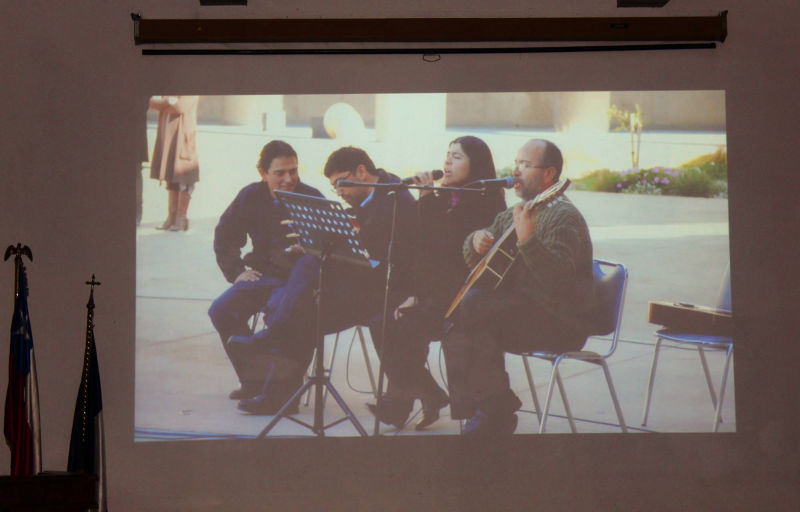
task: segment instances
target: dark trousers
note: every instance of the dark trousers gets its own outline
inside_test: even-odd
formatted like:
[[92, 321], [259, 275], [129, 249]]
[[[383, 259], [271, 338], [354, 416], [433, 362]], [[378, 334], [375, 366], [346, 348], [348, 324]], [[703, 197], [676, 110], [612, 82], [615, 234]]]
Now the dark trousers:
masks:
[[[249, 335], [251, 331], [248, 322], [252, 315], [261, 310], [266, 306], [274, 289], [285, 283], [283, 278], [263, 276], [255, 281], [241, 281], [232, 285], [212, 303], [208, 311], [209, 316], [214, 327], [218, 332], [227, 356], [231, 358], [226, 342], [231, 335]], [[242, 377], [237, 370], [237, 374], [242, 382]]]
[[539, 305], [512, 291], [498, 290], [472, 289], [466, 295], [459, 306], [454, 325], [446, 334], [443, 344], [446, 359], [451, 399], [451, 417], [456, 418], [469, 418], [478, 407], [486, 414], [504, 414], [512, 412], [522, 404], [510, 388], [508, 375], [505, 370], [504, 352], [516, 353], [536, 350], [559, 351], [578, 350], [586, 339], [571, 332], [569, 327], [548, 313]]
[[389, 342], [384, 348], [382, 343], [383, 323], [383, 315], [378, 315], [369, 324], [372, 339], [378, 354], [382, 357], [383, 369], [388, 379], [387, 397], [404, 402], [413, 402], [416, 398], [433, 400], [444, 394], [426, 366], [430, 342], [442, 338], [443, 315], [440, 309], [421, 305], [407, 310], [401, 318], [394, 320], [393, 309], [387, 316], [386, 331]]
[[[266, 320], [269, 327], [256, 333], [252, 338], [253, 345], [295, 360], [302, 366], [309, 364], [316, 344], [317, 309], [313, 294], [319, 285], [321, 261], [315, 255], [304, 255], [295, 263], [285, 285], [274, 292], [269, 304]], [[344, 262], [329, 261], [323, 270], [320, 312], [322, 334], [334, 333], [359, 324], [365, 324], [381, 312], [383, 307], [383, 279], [379, 272]]]

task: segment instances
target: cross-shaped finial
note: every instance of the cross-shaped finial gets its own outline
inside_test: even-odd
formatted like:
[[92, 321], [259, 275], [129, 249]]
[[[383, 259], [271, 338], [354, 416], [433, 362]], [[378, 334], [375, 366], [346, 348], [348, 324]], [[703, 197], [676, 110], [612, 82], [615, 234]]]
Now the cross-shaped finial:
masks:
[[97, 286], [101, 285], [101, 282], [95, 280], [95, 276], [93, 273], [92, 276], [91, 281], [84, 282], [86, 283], [84, 284], [90, 285], [92, 291], [95, 286]]

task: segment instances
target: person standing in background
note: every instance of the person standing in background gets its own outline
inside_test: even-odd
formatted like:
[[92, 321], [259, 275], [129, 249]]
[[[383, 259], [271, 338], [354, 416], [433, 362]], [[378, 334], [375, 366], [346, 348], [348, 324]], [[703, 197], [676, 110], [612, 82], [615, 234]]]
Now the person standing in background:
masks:
[[159, 112], [155, 144], [151, 164], [150, 177], [167, 183], [168, 199], [168, 214], [166, 219], [157, 229], [173, 231], [186, 231], [189, 225], [187, 215], [190, 200], [195, 184], [199, 179], [199, 165], [196, 144], [197, 112], [199, 96], [152, 96], [149, 102], [149, 109]]

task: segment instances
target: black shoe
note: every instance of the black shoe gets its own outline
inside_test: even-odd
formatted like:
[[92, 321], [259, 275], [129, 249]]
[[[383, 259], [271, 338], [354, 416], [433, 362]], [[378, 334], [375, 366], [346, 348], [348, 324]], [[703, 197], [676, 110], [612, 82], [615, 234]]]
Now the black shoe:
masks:
[[[238, 409], [252, 415], [273, 415], [277, 414], [286, 401], [291, 395], [287, 396], [282, 399], [276, 398], [274, 394], [262, 394], [253, 398], [240, 400], [237, 406]], [[300, 398], [298, 397], [289, 406], [285, 412], [287, 414], [297, 414], [299, 411], [299, 404]]]
[[366, 404], [371, 413], [377, 417], [381, 422], [395, 427], [401, 430], [405, 425], [412, 408], [412, 403], [400, 403], [400, 401], [383, 398], [380, 410], [378, 409], [377, 404], [369, 403]]
[[438, 420], [440, 416], [440, 410], [445, 407], [450, 403], [449, 398], [443, 391], [439, 390], [441, 394], [440, 394], [434, 398], [422, 398], [422, 417], [415, 426], [415, 430], [419, 431], [423, 430]]
[[472, 437], [487, 436], [504, 436], [512, 434], [516, 428], [518, 420], [517, 416], [514, 412], [505, 414], [493, 416], [489, 416], [479, 408], [473, 417], [466, 421], [462, 434]]
[[256, 382], [246, 382], [241, 384], [240, 388], [234, 390], [229, 393], [228, 398], [235, 400], [240, 400], [253, 398], [257, 396], [261, 391], [262, 387], [260, 383]]

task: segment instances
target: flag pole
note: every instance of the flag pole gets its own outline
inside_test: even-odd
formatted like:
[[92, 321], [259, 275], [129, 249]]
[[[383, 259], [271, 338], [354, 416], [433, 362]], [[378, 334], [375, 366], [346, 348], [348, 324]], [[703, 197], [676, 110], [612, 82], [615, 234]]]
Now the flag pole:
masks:
[[28, 288], [22, 255], [33, 261], [32, 253], [29, 247], [17, 242], [17, 246], [9, 245], [4, 254], [4, 262], [13, 254], [15, 263], [14, 310], [12, 319], [9, 361], [9, 378], [4, 411], [4, 434], [6, 442], [11, 450], [11, 475], [16, 476], [37, 475], [42, 467], [40, 417], [39, 410], [38, 379], [36, 371], [35, 356], [27, 302]]
[[95, 306], [93, 296], [94, 287], [101, 284], [93, 274], [91, 280], [85, 283], [91, 286], [87, 309], [86, 337], [82, 372], [75, 407], [68, 460], [68, 472], [96, 473], [98, 479], [97, 496], [99, 512], [107, 511], [104, 428], [102, 413], [102, 399], [96, 345], [94, 335], [94, 310]]

